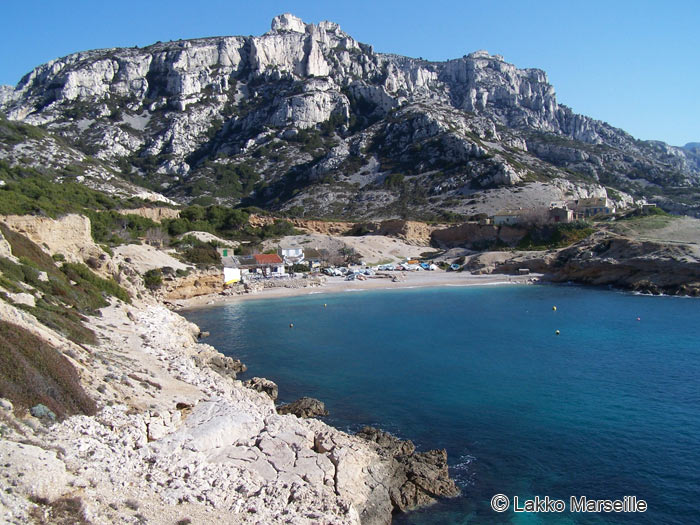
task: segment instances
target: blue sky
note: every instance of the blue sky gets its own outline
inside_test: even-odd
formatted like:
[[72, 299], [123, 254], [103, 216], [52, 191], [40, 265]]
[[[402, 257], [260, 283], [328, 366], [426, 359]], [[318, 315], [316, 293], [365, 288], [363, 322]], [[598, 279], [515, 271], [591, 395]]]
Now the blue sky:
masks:
[[499, 55], [519, 67], [537, 67], [546, 71], [560, 101], [576, 111], [606, 121], [642, 139], [658, 139], [677, 146], [700, 139], [700, 1], [594, 0], [575, 2], [541, 0], [459, 1], [316, 1], [162, 0], [103, 2], [92, 0], [4, 0], [0, 6], [0, 84], [14, 84], [37, 64], [77, 51], [105, 47], [147, 45], [155, 42], [218, 35], [258, 35], [268, 30], [272, 16], [289, 11], [309, 22], [332, 19], [359, 41], [374, 45], [375, 50], [438, 60], [455, 58], [482, 48]]

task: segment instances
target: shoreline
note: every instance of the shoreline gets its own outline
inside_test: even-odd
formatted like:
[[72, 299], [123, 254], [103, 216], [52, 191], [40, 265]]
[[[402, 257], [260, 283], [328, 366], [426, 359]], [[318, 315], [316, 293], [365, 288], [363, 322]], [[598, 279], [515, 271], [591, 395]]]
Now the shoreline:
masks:
[[337, 293], [372, 290], [383, 290], [452, 287], [521, 285], [535, 284], [541, 281], [543, 274], [534, 273], [522, 276], [485, 274], [475, 275], [465, 272], [452, 272], [437, 271], [431, 272], [395, 272], [386, 275], [391, 276], [397, 275], [401, 280], [395, 282], [386, 277], [370, 277], [365, 281], [347, 281], [342, 277], [326, 277], [326, 282], [320, 286], [313, 286], [302, 288], [288, 288], [282, 287], [268, 288], [256, 293], [246, 293], [238, 295], [207, 294], [190, 298], [164, 302], [170, 303], [175, 311], [183, 311], [246, 301], [310, 295], [327, 295]]

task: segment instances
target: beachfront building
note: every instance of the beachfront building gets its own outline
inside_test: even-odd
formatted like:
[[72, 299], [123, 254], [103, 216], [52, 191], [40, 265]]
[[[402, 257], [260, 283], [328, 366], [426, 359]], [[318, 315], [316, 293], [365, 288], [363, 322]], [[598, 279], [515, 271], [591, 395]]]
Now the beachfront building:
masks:
[[513, 225], [517, 224], [522, 221], [523, 210], [502, 210], [493, 215], [493, 224], [498, 226], [499, 225]]
[[256, 254], [247, 256], [239, 256], [238, 259], [243, 277], [249, 274], [256, 274], [260, 276], [271, 277], [278, 277], [286, 275], [284, 263], [278, 254]]
[[616, 210], [614, 202], [610, 199], [606, 197], [593, 197], [589, 198], [579, 199], [576, 203], [576, 211], [585, 217], [591, 217], [597, 215], [610, 215], [614, 214]]
[[223, 273], [223, 277], [224, 285], [231, 285], [240, 282], [242, 278], [241, 268], [238, 259], [231, 254], [222, 257]]
[[323, 261], [323, 257], [321, 252], [317, 249], [313, 248], [308, 248], [304, 250], [304, 263], [308, 265], [309, 269], [312, 270], [317, 269], [321, 267]]

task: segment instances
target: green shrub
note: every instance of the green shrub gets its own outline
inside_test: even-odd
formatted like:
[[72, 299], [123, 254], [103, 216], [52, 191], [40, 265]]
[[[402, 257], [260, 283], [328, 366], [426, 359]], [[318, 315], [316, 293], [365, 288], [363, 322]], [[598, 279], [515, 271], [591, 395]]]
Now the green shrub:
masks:
[[[5, 238], [10, 244], [14, 255], [21, 260], [18, 264], [0, 256], [0, 284], [10, 291], [22, 291], [19, 283], [29, 284], [42, 293], [43, 297], [36, 300], [36, 307], [21, 306], [48, 326], [62, 333], [75, 342], [92, 344], [96, 342], [94, 333], [82, 324], [84, 315], [94, 314], [98, 309], [108, 305], [105, 296], [111, 295], [128, 302], [130, 298], [125, 290], [112, 280], [99, 277], [83, 264], [65, 263], [59, 269], [53, 260], [34, 243], [25, 237], [0, 224], [0, 230]], [[37, 279], [40, 271], [46, 272], [49, 280], [45, 281]]]
[[117, 298], [125, 302], [130, 303], [130, 297], [127, 292], [112, 279], [105, 279], [98, 276], [85, 265], [76, 263], [64, 263], [61, 269], [69, 278], [76, 281], [81, 280], [90, 285], [92, 289], [96, 290]]
[[221, 263], [221, 258], [217, 249], [213, 246], [207, 243], [202, 243], [192, 246], [191, 246], [184, 251], [183, 257], [187, 262], [199, 265], [212, 265]]
[[163, 282], [162, 275], [162, 271], [159, 269], [152, 269], [147, 271], [143, 274], [143, 278], [144, 284], [148, 289], [155, 290], [160, 288]]
[[523, 250], [543, 250], [561, 248], [574, 244], [584, 239], [596, 231], [586, 221], [578, 221], [571, 223], [561, 223], [553, 225], [546, 225], [542, 227], [531, 229], [519, 243], [517, 248]]
[[81, 184], [70, 182], [56, 183], [49, 180], [35, 169], [23, 167], [10, 167], [5, 161], [0, 161], [0, 176], [8, 183], [0, 188], [0, 214], [44, 214], [54, 218], [67, 213], [84, 213], [86, 209], [93, 210], [103, 210], [114, 209], [119, 205], [119, 201], [96, 190], [92, 190]]
[[262, 227], [259, 232], [260, 239], [277, 238], [290, 235], [295, 235], [299, 233], [288, 220], [275, 220], [273, 224], [269, 224]]

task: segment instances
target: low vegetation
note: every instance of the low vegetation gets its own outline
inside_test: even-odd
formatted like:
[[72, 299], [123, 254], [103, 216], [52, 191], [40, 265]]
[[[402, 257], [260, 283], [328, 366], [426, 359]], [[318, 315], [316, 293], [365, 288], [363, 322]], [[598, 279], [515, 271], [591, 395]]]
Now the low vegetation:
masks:
[[81, 499], [76, 497], [66, 497], [51, 501], [36, 498], [32, 501], [37, 505], [28, 512], [36, 525], [90, 525], [91, 522], [85, 519], [84, 505]]
[[28, 214], [56, 217], [68, 213], [82, 213], [86, 210], [108, 210], [120, 207], [127, 207], [124, 202], [78, 183], [68, 181], [60, 183], [53, 182], [41, 173], [33, 168], [27, 167], [11, 167], [4, 161], [0, 159], [0, 178], [7, 183], [0, 188], [0, 214], [4, 215], [13, 214], [21, 215]]
[[0, 319], [0, 338], [3, 342], [3, 350], [0, 354], [0, 397], [9, 398], [20, 413], [38, 404], [43, 404], [60, 418], [76, 414], [94, 414], [96, 410], [95, 402], [87, 395], [80, 384], [78, 373], [70, 361], [56, 349], [40, 338], [25, 329]]
[[91, 344], [96, 343], [94, 333], [83, 324], [84, 316], [95, 314], [98, 309], [108, 305], [108, 297], [112, 296], [127, 302], [130, 300], [128, 293], [113, 280], [100, 277], [83, 264], [64, 263], [59, 267], [56, 262], [35, 244], [25, 237], [0, 224], [0, 231], [11, 246], [13, 255], [19, 258], [18, 264], [6, 258], [0, 257], [0, 285], [10, 293], [36, 292], [35, 306], [17, 305], [26, 310], [47, 326], [63, 334], [76, 343]]
[[616, 221], [610, 224], [610, 229], [617, 233], [624, 234], [643, 234], [648, 231], [661, 229], [666, 227], [673, 222], [676, 218], [657, 207], [648, 207], [634, 210]]
[[216, 205], [204, 206], [194, 205], [183, 209], [178, 219], [163, 220], [163, 226], [171, 236], [175, 236], [194, 231], [204, 231], [228, 239], [237, 239], [257, 242], [271, 238], [276, 238], [288, 235], [293, 235], [298, 233], [290, 222], [280, 219], [260, 227], [254, 227], [249, 224], [250, 213], [245, 209], [237, 209]]
[[161, 269], [150, 269], [144, 273], [143, 278], [144, 284], [147, 288], [151, 290], [155, 290], [161, 287], [163, 282], [163, 273]]
[[519, 243], [517, 248], [521, 250], [543, 250], [567, 247], [580, 241], [591, 235], [595, 230], [589, 223], [582, 221], [576, 222], [547, 225], [531, 228], [526, 235]]

